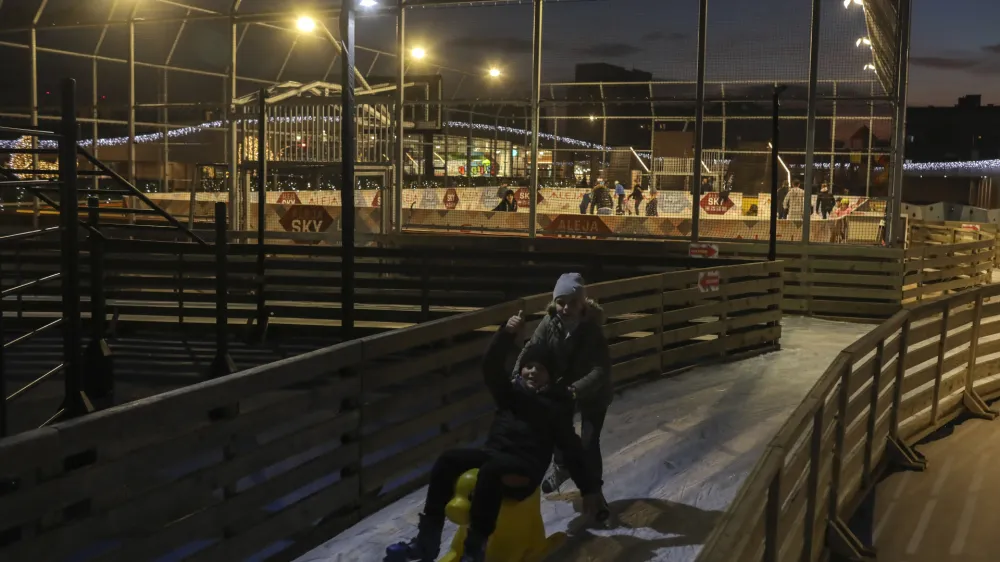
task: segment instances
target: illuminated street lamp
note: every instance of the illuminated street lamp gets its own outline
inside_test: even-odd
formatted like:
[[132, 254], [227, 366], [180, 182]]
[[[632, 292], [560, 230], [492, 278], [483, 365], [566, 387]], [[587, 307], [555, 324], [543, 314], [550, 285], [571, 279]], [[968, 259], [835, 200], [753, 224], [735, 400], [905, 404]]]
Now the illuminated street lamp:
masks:
[[359, 0], [359, 6], [363, 8], [371, 8], [377, 6], [377, 4], [376, 0]]
[[314, 19], [308, 16], [302, 16], [297, 19], [296, 26], [299, 31], [305, 33], [309, 33], [313, 32], [316, 28], [316, 23]]
[[426, 56], [426, 50], [421, 47], [414, 47], [411, 51], [411, 55], [414, 59], [419, 60], [423, 60]]
[[495, 79], [500, 77], [502, 73], [500, 69], [496, 67], [493, 67], [489, 69], [489, 75], [490, 77]]

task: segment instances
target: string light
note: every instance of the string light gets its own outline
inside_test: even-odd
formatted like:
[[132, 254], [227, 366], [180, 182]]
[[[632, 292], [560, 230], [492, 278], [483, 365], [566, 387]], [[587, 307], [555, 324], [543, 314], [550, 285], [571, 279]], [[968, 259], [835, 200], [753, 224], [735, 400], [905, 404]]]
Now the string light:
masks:
[[[471, 128], [476, 131], [492, 132], [495, 131], [521, 136], [530, 135], [529, 131], [517, 128], [476, 123], [459, 122], [451, 121], [444, 124], [448, 128]], [[603, 150], [610, 150], [612, 148], [584, 141], [561, 136], [557, 136], [547, 133], [539, 133], [539, 137], [548, 140], [555, 140], [562, 144], [566, 144], [583, 148]]]

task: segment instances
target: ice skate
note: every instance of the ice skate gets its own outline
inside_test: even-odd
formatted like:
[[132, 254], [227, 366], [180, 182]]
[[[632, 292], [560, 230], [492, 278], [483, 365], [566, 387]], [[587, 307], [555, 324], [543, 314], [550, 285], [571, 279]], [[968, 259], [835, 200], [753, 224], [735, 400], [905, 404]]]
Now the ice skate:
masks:
[[443, 520], [434, 520], [421, 513], [417, 537], [407, 542], [400, 542], [388, 547], [383, 562], [436, 562], [440, 551], [441, 536], [443, 529]]
[[569, 471], [558, 465], [554, 465], [549, 475], [541, 484], [541, 489], [543, 493], [548, 494], [558, 492], [564, 482], [570, 478]]

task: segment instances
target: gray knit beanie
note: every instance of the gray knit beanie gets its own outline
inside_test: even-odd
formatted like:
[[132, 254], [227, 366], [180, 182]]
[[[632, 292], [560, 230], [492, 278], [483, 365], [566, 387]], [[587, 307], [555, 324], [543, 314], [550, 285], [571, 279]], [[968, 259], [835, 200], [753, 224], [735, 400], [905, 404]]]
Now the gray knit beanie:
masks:
[[553, 291], [553, 300], [569, 297], [585, 297], [585, 281], [581, 274], [577, 273], [564, 273], [558, 280]]

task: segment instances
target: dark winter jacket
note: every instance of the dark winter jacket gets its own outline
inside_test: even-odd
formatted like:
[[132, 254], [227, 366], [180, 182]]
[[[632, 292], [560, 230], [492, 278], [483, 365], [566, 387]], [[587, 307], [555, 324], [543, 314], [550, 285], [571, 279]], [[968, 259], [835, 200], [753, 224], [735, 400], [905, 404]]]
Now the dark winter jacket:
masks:
[[574, 407], [572, 398], [563, 388], [553, 385], [540, 392], [525, 388], [519, 377], [511, 378], [505, 368], [507, 355], [514, 349], [514, 336], [500, 329], [494, 337], [484, 358], [483, 369], [485, 381], [498, 407], [484, 447], [486, 450], [513, 457], [523, 462], [526, 471], [536, 485], [540, 484], [550, 464], [555, 448], [563, 452], [566, 467], [581, 493], [585, 495], [599, 489], [598, 477], [587, 470], [584, 461], [582, 445], [573, 425]]
[[820, 211], [828, 214], [832, 212], [835, 205], [835, 200], [833, 194], [829, 191], [821, 191], [817, 197], [817, 206], [819, 207]]
[[608, 188], [602, 186], [596, 189], [593, 194], [591, 202], [591, 215], [596, 209], [607, 208], [613, 208], [614, 204], [611, 194]]
[[516, 200], [509, 201], [504, 197], [498, 205], [494, 210], [494, 212], [517, 212], [518, 208]]
[[[594, 300], [588, 300], [585, 315], [576, 329], [567, 337], [561, 321], [555, 313], [554, 306], [550, 305], [548, 313], [542, 320], [526, 346], [537, 345], [547, 345], [554, 353], [554, 359], [557, 364], [556, 383], [574, 388], [580, 410], [606, 409], [613, 401], [613, 388], [611, 374], [611, 361], [608, 345], [603, 334], [604, 312]], [[520, 356], [515, 366], [515, 373], [520, 372]]]

